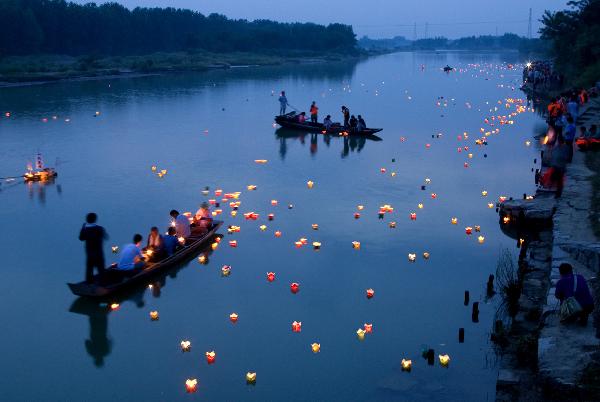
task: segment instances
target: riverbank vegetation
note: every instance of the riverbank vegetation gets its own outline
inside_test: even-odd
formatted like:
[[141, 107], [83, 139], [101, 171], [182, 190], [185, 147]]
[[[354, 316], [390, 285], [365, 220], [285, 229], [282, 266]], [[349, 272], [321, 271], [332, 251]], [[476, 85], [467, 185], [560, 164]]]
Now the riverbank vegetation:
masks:
[[61, 0], [2, 0], [0, 6], [0, 81], [17, 81], [40, 80], [102, 75], [129, 72], [143, 73], [161, 71], [198, 70], [235, 65], [268, 65], [312, 59], [335, 59], [359, 55], [355, 35], [351, 26], [340, 24], [321, 25], [310, 23], [282, 23], [266, 20], [249, 21], [229, 19], [223, 15], [213, 14], [207, 16], [192, 10], [169, 8], [135, 8], [131, 10], [115, 2], [98, 5], [94, 3], [78, 4]]
[[579, 86], [591, 86], [600, 78], [600, 29], [600, 0], [578, 0], [569, 2], [570, 9], [556, 12], [546, 11], [542, 19], [543, 26], [540, 31], [542, 39], [549, 42], [551, 49], [551, 54], [554, 60], [556, 68], [564, 75], [567, 84]]

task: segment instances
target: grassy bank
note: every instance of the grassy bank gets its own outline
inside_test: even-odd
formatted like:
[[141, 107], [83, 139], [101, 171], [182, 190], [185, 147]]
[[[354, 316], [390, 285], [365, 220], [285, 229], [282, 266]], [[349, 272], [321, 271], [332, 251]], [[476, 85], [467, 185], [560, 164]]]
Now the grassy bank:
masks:
[[69, 79], [137, 74], [146, 74], [183, 71], [203, 71], [219, 68], [225, 69], [234, 66], [261, 66], [332, 61], [338, 61], [346, 58], [357, 57], [342, 54], [297, 52], [274, 54], [240, 53], [180, 52], [178, 53], [157, 53], [146, 55], [102, 57], [96, 56], [84, 56], [76, 57], [60, 55], [47, 55], [15, 56], [0, 58], [0, 85], [10, 85], [54, 81]]

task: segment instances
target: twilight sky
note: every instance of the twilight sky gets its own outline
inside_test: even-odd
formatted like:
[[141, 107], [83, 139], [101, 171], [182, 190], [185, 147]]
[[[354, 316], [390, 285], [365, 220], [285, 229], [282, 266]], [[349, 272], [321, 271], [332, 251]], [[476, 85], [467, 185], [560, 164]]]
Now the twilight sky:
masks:
[[[374, 38], [401, 35], [413, 39], [413, 24], [417, 22], [417, 38], [425, 36], [425, 23], [429, 23], [427, 33], [428, 37], [443, 35], [451, 38], [469, 35], [490, 34], [509, 32], [526, 35], [529, 7], [533, 10], [533, 36], [537, 35], [539, 20], [545, 9], [557, 10], [566, 8], [567, 0], [367, 0], [113, 0], [131, 8], [136, 6], [190, 8], [206, 14], [217, 12], [232, 18], [257, 19], [269, 19], [287, 22], [294, 21], [323, 23], [340, 22], [353, 25], [358, 36], [367, 35]], [[84, 0], [75, 0], [79, 3], [89, 2]], [[98, 4], [105, 0], [96, 0]]]

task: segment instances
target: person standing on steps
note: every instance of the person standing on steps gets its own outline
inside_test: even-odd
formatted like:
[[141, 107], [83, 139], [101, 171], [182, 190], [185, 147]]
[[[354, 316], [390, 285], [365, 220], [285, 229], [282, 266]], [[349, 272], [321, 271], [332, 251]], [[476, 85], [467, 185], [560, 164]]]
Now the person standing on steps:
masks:
[[102, 275], [105, 270], [105, 262], [103, 250], [103, 244], [104, 240], [108, 239], [108, 235], [103, 227], [96, 224], [97, 218], [97, 214], [92, 212], [87, 214], [86, 219], [86, 223], [84, 223], [80, 231], [79, 240], [85, 242], [86, 260], [86, 269], [85, 278], [86, 282], [91, 283], [93, 282], [93, 276], [94, 268], [98, 270], [98, 275]]

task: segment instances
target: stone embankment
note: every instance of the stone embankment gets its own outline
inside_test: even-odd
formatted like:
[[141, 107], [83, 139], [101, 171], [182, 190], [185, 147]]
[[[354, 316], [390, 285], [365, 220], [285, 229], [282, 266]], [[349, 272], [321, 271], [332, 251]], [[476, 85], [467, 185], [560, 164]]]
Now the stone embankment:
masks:
[[[573, 162], [568, 166], [562, 198], [555, 199], [553, 193], [538, 191], [534, 199], [514, 200], [505, 201], [499, 209], [501, 225], [505, 216], [516, 226], [522, 249], [519, 258], [519, 278], [522, 288], [517, 311], [504, 338], [505, 347], [502, 355], [497, 386], [497, 401], [600, 401], [600, 338], [599, 292], [593, 291], [600, 288], [598, 277], [600, 273], [600, 244], [591, 227], [590, 220], [590, 208], [593, 191], [590, 179], [595, 173], [587, 169], [583, 152], [575, 152]], [[559, 278], [558, 268], [562, 262], [569, 262], [576, 271], [587, 279], [597, 304], [596, 310], [586, 327], [575, 324], [561, 324], [558, 318], [559, 301], [554, 297], [555, 286]], [[582, 114], [580, 121], [587, 125], [600, 123], [597, 102], [592, 102]]]

